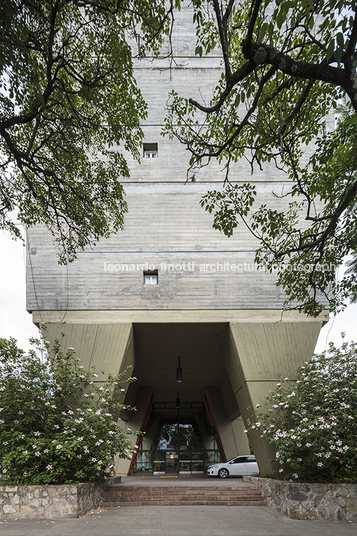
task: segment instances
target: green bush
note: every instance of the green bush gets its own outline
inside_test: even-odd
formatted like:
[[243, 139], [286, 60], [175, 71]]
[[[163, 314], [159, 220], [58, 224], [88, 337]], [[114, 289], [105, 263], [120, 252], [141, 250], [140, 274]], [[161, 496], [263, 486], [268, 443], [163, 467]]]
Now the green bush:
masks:
[[271, 408], [263, 413], [258, 413], [258, 421], [249, 429], [258, 429], [263, 439], [267, 439], [277, 447], [276, 460], [281, 466], [277, 475], [286, 479], [314, 482], [357, 481], [357, 344], [344, 342], [341, 348], [337, 348], [331, 343], [327, 354], [317, 355], [299, 369], [297, 382], [286, 379], [279, 381], [276, 390], [267, 396]]
[[117, 416], [120, 409], [129, 408], [119, 403], [123, 382], [135, 381], [127, 371], [115, 377], [111, 376], [105, 381], [101, 381], [94, 369], [87, 371], [82, 367], [72, 348], [62, 351], [60, 341], [56, 341], [51, 353], [51, 361], [48, 357], [48, 342], [32, 340], [33, 348], [27, 353], [17, 347], [15, 339], [0, 339], [0, 484], [53, 484], [89, 481], [103, 478], [113, 462], [112, 457], [116, 454], [123, 458], [132, 457], [133, 447], [129, 438], [131, 432], [122, 430], [119, 426]]

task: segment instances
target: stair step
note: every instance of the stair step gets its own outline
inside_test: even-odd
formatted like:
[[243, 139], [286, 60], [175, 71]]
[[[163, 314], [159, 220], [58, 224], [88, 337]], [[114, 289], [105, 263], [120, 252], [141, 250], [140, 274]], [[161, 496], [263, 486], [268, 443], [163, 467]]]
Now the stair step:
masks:
[[211, 500], [198, 501], [194, 500], [186, 501], [182, 500], [178, 501], [160, 501], [156, 503], [149, 501], [141, 500], [143, 501], [138, 501], [126, 503], [120, 502], [101, 502], [100, 505], [101, 507], [138, 506], [205, 506], [265, 506], [265, 502], [262, 500], [253, 502], [249, 501], [224, 501], [218, 502]]
[[136, 506], [153, 506], [157, 505], [164, 506], [209, 506], [213, 505], [220, 506], [264, 506], [265, 502], [262, 497], [259, 488], [252, 486], [198, 486], [123, 486], [119, 484], [107, 488], [103, 493], [101, 503], [101, 507]]

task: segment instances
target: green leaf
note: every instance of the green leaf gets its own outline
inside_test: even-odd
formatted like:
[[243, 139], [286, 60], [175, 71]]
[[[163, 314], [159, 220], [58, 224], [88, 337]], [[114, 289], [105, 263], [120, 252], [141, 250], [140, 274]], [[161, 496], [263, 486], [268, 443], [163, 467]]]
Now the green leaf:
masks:
[[341, 47], [345, 46], [344, 45], [344, 38], [343, 34], [339, 32], [339, 34], [338, 32], [336, 36], [337, 44]]
[[196, 46], [195, 51], [195, 55], [197, 55], [201, 57], [202, 57], [203, 51], [203, 49], [201, 45], [197, 45], [199, 46]]
[[335, 48], [335, 44], [333, 40], [329, 42], [326, 53], [326, 58], [328, 62], [330, 60], [334, 53]]

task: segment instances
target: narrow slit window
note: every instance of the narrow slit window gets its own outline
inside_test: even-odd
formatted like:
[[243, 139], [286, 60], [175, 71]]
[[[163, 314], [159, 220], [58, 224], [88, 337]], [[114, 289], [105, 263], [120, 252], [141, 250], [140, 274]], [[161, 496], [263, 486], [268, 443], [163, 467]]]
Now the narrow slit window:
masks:
[[144, 272], [144, 284], [147, 285], [157, 285], [158, 283], [158, 271], [156, 270], [154, 271], [152, 271]]
[[156, 143], [144, 143], [143, 146], [143, 157], [146, 158], [157, 158], [158, 156], [158, 144]]

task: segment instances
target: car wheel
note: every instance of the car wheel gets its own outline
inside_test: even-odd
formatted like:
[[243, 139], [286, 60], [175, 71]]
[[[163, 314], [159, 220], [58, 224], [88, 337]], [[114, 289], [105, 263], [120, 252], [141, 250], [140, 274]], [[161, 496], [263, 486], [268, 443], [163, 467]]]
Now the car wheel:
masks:
[[218, 473], [218, 477], [221, 478], [227, 478], [229, 475], [229, 471], [225, 468], [221, 468]]

